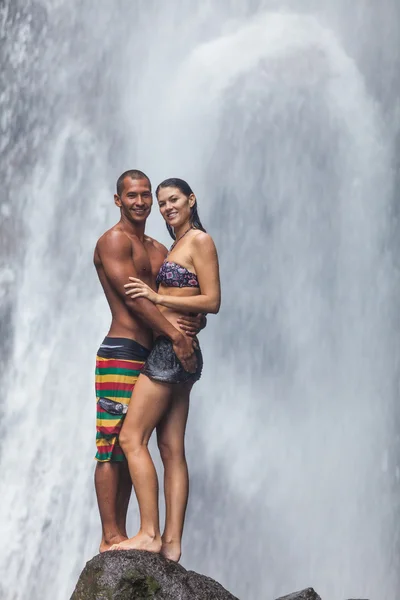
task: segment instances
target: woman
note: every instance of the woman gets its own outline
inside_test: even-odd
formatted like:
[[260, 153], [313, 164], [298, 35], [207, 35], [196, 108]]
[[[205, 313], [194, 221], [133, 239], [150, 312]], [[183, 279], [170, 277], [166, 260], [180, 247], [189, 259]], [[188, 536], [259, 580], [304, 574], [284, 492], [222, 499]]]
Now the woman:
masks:
[[[125, 421], [120, 434], [120, 443], [128, 461], [129, 469], [139, 505], [140, 519], [140, 530], [136, 536], [110, 548], [112, 549], [141, 549], [161, 553], [171, 560], [179, 561], [181, 553], [181, 541], [189, 488], [188, 473], [184, 447], [184, 437], [189, 407], [189, 398], [192, 385], [201, 377], [202, 357], [197, 338], [193, 342], [197, 363], [192, 372], [185, 371], [174, 353], [170, 339], [158, 337], [136, 384]], [[185, 313], [218, 313], [220, 305], [220, 285], [217, 252], [213, 241], [202, 226], [198, 215], [196, 197], [188, 184], [180, 179], [167, 179], [158, 186], [156, 193], [160, 211], [166, 222], [168, 231], [175, 241], [157, 276], [158, 292], [154, 291], [139, 279], [133, 278], [125, 287], [132, 298], [145, 297], [156, 304], [165, 317], [178, 328], [177, 320]], [[164, 485], [166, 512], [165, 528], [161, 537], [159, 526], [158, 497], [158, 483], [156, 471], [147, 447], [152, 432], [157, 427], [157, 441], [164, 467]]]

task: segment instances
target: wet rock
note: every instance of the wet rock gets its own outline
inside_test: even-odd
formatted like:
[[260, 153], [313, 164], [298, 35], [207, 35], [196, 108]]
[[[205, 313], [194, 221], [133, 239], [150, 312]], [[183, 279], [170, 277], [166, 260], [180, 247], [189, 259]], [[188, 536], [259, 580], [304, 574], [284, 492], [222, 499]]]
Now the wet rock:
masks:
[[279, 598], [276, 600], [321, 600], [320, 596], [315, 592], [313, 588], [308, 588]]
[[[191, 571], [186, 571], [181, 565], [165, 559], [157, 554], [134, 550], [107, 552], [96, 556], [86, 564], [70, 600], [149, 600], [153, 598], [160, 600], [238, 600], [218, 583], [210, 578]], [[307, 600], [315, 600], [317, 596], [303, 597]]]

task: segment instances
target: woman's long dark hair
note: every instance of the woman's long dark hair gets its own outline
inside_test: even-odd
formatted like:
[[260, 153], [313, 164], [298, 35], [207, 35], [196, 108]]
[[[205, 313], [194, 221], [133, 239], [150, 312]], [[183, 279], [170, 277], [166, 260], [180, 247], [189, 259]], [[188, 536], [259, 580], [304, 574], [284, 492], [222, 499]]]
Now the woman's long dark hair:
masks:
[[[179, 189], [181, 193], [188, 197], [193, 193], [191, 188], [187, 182], [179, 178], [170, 178], [165, 180], [159, 184], [156, 190], [156, 196], [158, 196], [159, 190], [162, 188], [173, 187]], [[196, 199], [192, 208], [191, 206], [190, 219], [190, 223], [193, 228], [198, 229], [206, 233], [206, 231], [201, 222], [198, 214], [197, 205], [197, 201]], [[166, 222], [166, 226], [169, 233], [174, 240], [177, 238], [175, 234], [172, 226], [167, 223]]]

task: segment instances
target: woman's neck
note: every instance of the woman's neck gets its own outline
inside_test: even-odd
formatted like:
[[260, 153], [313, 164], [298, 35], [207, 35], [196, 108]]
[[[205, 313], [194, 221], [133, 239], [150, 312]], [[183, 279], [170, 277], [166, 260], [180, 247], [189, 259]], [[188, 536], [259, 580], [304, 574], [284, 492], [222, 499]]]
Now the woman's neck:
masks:
[[174, 229], [175, 236], [177, 241], [184, 235], [192, 228], [190, 221], [186, 222], [180, 226]]

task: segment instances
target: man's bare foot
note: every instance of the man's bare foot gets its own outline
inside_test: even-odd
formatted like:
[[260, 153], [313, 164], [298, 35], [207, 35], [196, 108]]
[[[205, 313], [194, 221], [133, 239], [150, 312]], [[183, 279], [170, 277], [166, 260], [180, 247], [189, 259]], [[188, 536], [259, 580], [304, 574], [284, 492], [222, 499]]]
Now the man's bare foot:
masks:
[[110, 550], [113, 545], [118, 544], [128, 539], [127, 536], [117, 535], [116, 535], [109, 538], [102, 538], [102, 540], [99, 548], [99, 552], [102, 553]]
[[162, 543], [160, 535], [156, 536], [151, 536], [145, 533], [139, 532], [136, 536], [111, 546], [110, 550], [143, 550], [151, 552], [159, 553], [161, 549]]
[[179, 562], [181, 555], [181, 544], [178, 542], [167, 542], [163, 541], [162, 543], [161, 554], [166, 558], [175, 562]]

